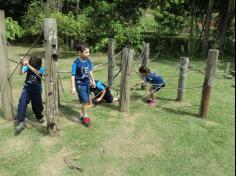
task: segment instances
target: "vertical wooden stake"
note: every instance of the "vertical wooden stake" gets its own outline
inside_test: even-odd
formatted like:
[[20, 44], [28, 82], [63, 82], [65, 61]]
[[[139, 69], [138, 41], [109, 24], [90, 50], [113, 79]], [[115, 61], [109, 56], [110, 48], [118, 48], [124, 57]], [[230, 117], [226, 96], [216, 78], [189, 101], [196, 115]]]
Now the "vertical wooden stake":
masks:
[[224, 77], [225, 79], [228, 78], [229, 71], [230, 67], [230, 62], [228, 62], [227, 61], [226, 66], [224, 73]]
[[4, 118], [8, 120], [12, 120], [14, 119], [13, 106], [12, 89], [10, 81], [8, 78], [10, 73], [8, 60], [7, 49], [6, 38], [5, 33], [6, 35], [5, 20], [5, 14], [3, 10], [0, 10], [0, 95], [3, 106], [3, 108]]
[[45, 47], [45, 55], [46, 77], [46, 91], [45, 89], [46, 95], [46, 111], [47, 125], [47, 129], [50, 135], [54, 136], [59, 134], [59, 120], [58, 99], [58, 91], [59, 87], [58, 84], [57, 63], [58, 42], [57, 37], [57, 27], [56, 20], [52, 18], [47, 18], [45, 19], [44, 20], [44, 38], [46, 42]]
[[202, 117], [207, 118], [208, 114], [209, 105], [210, 101], [211, 91], [212, 91], [213, 83], [216, 71], [216, 66], [219, 54], [219, 52], [218, 50], [214, 50], [210, 49], [208, 53], [208, 60], [206, 69], [204, 82], [203, 85], [202, 95], [200, 107], [199, 112], [200, 117]]
[[[148, 43], [144, 43], [144, 55], [143, 56], [141, 65], [143, 66], [147, 66], [148, 61], [150, 58], [150, 44]], [[147, 87], [146, 84], [141, 84], [141, 90], [146, 90]]]
[[110, 88], [113, 84], [114, 78], [113, 72], [114, 73], [115, 62], [113, 57], [115, 52], [115, 40], [113, 39], [109, 39], [108, 50], [108, 85]]
[[178, 83], [177, 98], [176, 100], [179, 101], [184, 101], [185, 99], [185, 92], [186, 84], [187, 74], [189, 62], [189, 58], [187, 57], [181, 57], [180, 60], [180, 64], [179, 79]]
[[122, 112], [129, 112], [130, 100], [130, 93], [131, 71], [133, 60], [134, 50], [132, 49], [125, 48], [123, 49], [122, 62], [122, 71], [121, 76], [120, 93], [120, 100], [119, 105], [121, 113]]

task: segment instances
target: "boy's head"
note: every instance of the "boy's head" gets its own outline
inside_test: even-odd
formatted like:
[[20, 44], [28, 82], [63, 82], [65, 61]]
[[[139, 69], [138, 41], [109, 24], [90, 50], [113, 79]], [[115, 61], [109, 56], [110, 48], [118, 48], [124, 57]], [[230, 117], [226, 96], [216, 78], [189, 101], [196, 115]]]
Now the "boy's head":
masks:
[[29, 60], [29, 65], [30, 65], [34, 68], [38, 70], [42, 65], [42, 61], [41, 57], [37, 56], [31, 56]]
[[150, 69], [146, 66], [141, 66], [139, 69], [139, 73], [144, 74], [142, 75], [146, 75], [150, 74]]
[[88, 57], [90, 54], [89, 46], [85, 43], [81, 43], [83, 44], [77, 44], [76, 46], [76, 50], [79, 55], [81, 59], [85, 59], [88, 58]]

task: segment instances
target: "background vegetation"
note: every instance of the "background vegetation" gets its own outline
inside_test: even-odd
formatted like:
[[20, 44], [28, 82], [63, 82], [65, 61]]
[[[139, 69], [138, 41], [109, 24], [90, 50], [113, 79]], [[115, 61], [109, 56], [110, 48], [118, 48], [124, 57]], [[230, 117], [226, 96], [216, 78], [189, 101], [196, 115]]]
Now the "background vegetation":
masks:
[[12, 35], [8, 35], [9, 39], [13, 40], [17, 36], [17, 42], [33, 42], [34, 36], [42, 33], [42, 27], [43, 19], [47, 17], [52, 17], [57, 19], [58, 25], [58, 34], [60, 38], [61, 48], [73, 49], [74, 42], [81, 42], [85, 41], [89, 43], [95, 51], [101, 51], [106, 50], [108, 38], [115, 38], [117, 42], [117, 47], [121, 48], [125, 45], [130, 45], [135, 48], [140, 48], [143, 41], [150, 42], [156, 52], [160, 48], [168, 48], [169, 44], [174, 45], [173, 50], [169, 51], [163, 51], [173, 54], [180, 52], [184, 46], [185, 52], [191, 56], [196, 55], [206, 56], [209, 48], [218, 48], [221, 54], [227, 54], [234, 55], [235, 37], [234, 27], [235, 21], [235, 4], [234, 0], [220, 0], [216, 1], [212, 0], [207, 1], [203, 0], [168, 0], [164, 1], [160, 0], [148, 0], [138, 1], [132, 0], [128, 1], [120, 0], [116, 0], [112, 1], [108, 0], [60, 0], [56, 1], [52, 0], [48, 0], [44, 1], [40, 0], [17, 1], [6, 0], [0, 2], [0, 7], [5, 10], [6, 16], [18, 22], [18, 23], [11, 20], [7, 20], [7, 26], [14, 26], [19, 25], [17, 32], [11, 30]]

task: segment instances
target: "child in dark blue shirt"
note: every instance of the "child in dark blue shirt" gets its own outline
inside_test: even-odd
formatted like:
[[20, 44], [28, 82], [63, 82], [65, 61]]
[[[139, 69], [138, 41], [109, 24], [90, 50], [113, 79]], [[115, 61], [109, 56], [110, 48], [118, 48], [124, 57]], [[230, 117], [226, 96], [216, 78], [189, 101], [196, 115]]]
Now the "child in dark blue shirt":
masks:
[[95, 97], [94, 96], [95, 104], [103, 102], [110, 103], [114, 102], [118, 100], [118, 98], [113, 98], [113, 97], [109, 88], [109, 87], [104, 84], [100, 81], [99, 80], [95, 80], [96, 86], [97, 87], [92, 87], [91, 86], [90, 91], [94, 93]]
[[91, 83], [94, 88], [95, 84], [95, 83], [92, 72], [93, 65], [91, 61], [88, 57], [90, 53], [89, 48], [87, 44], [78, 44], [76, 47], [77, 52], [79, 56], [73, 63], [71, 72], [72, 76], [71, 79], [72, 95], [78, 94], [81, 105], [81, 115], [80, 119], [82, 123], [87, 127], [90, 123], [90, 119], [87, 114], [87, 110], [89, 106], [90, 100], [90, 80], [91, 78]]
[[42, 100], [41, 94], [42, 96], [42, 89], [41, 80], [42, 76], [45, 72], [45, 68], [43, 67], [42, 66], [42, 60], [40, 57], [36, 56], [32, 56], [29, 60], [22, 60], [21, 64], [20, 65], [20, 74], [27, 73], [25, 82], [20, 99], [19, 98], [18, 111], [17, 118], [18, 124], [16, 127], [16, 131], [17, 133], [24, 129], [24, 125], [27, 107], [30, 101], [31, 103], [33, 112], [34, 112], [37, 121], [41, 123], [43, 123], [44, 122], [42, 113], [43, 109]]
[[158, 91], [162, 88], [165, 87], [165, 83], [162, 77], [157, 75], [156, 74], [151, 72], [149, 68], [146, 66], [142, 66], [139, 68], [139, 72], [143, 80], [140, 82], [145, 84], [150, 82], [151, 86], [149, 90], [150, 92], [150, 99], [147, 100], [148, 105], [150, 106], [154, 106], [156, 102], [155, 99], [155, 95], [154, 93]]

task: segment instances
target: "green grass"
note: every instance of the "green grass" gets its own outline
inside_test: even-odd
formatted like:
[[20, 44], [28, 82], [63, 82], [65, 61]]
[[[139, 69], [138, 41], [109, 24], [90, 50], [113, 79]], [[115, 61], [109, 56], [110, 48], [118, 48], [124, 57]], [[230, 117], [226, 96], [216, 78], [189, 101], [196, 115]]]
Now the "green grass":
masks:
[[[143, 98], [148, 93], [137, 88], [131, 92], [132, 101], [129, 114], [118, 113], [118, 103], [101, 105], [90, 109], [89, 114], [92, 119], [92, 128], [86, 128], [74, 121], [79, 115], [78, 97], [70, 95], [70, 73], [61, 73], [62, 82], [65, 92], [61, 92], [60, 123], [60, 137], [51, 137], [46, 134], [46, 127], [35, 126], [26, 129], [18, 136], [14, 136], [14, 123], [3, 120], [2, 105], [0, 107], [0, 176], [17, 176], [21, 175], [30, 176], [74, 176], [78, 175], [89, 176], [193, 176], [230, 176], [234, 174], [234, 149], [235, 143], [234, 139], [235, 113], [235, 95], [234, 80], [223, 79], [223, 65], [218, 72], [214, 84], [211, 99], [208, 119], [202, 119], [198, 117], [199, 106], [201, 95], [201, 87], [204, 77], [204, 68], [206, 64], [204, 60], [195, 58], [189, 62], [193, 65], [194, 71], [188, 72], [187, 87], [192, 89], [186, 89], [186, 102], [180, 103], [175, 101], [178, 78], [178, 67], [179, 59], [170, 56], [158, 58], [149, 64], [150, 68], [164, 77], [167, 86], [158, 93], [158, 103], [154, 108], [147, 107]], [[14, 109], [16, 110], [25, 77], [15, 74], [11, 79], [13, 90]], [[62, 52], [58, 61], [59, 71], [70, 71], [72, 63], [76, 55]], [[82, 173], [69, 169], [63, 161], [64, 156], [68, 156], [79, 159], [75, 162], [83, 169]], [[104, 83], [107, 79], [107, 69], [105, 65], [102, 70], [94, 73], [96, 79], [101, 79]], [[99, 57], [91, 56], [95, 64], [106, 62], [106, 54]], [[23, 55], [29, 49], [26, 47], [13, 47], [19, 55]], [[36, 48], [31, 52], [43, 55], [43, 48]], [[29, 105], [27, 117], [34, 121], [33, 114]], [[138, 80], [138, 76], [134, 73], [132, 77], [132, 84]], [[13, 51], [9, 49], [9, 57], [15, 58]], [[16, 63], [10, 63], [11, 70], [15, 68]], [[120, 78], [116, 78], [116, 85], [119, 85]], [[233, 58], [226, 58], [227, 62]], [[133, 68], [137, 69], [137, 62]]]

